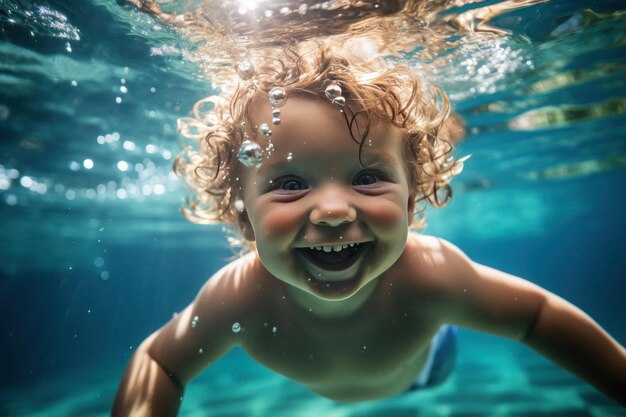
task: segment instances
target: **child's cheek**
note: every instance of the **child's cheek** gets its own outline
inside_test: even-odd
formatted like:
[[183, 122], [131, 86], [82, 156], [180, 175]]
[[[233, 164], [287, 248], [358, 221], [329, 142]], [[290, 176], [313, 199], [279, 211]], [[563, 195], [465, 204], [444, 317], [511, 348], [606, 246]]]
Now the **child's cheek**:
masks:
[[291, 238], [298, 231], [301, 224], [301, 220], [296, 210], [282, 209], [274, 207], [265, 211], [259, 220], [259, 230], [254, 232], [261, 233], [263, 238], [270, 239], [275, 239], [285, 237]]
[[392, 202], [383, 200], [378, 204], [362, 214], [367, 217], [368, 221], [367, 222], [372, 228], [376, 228], [378, 233], [383, 236], [389, 234], [397, 233], [399, 227], [401, 228], [408, 227], [408, 219], [406, 209]]

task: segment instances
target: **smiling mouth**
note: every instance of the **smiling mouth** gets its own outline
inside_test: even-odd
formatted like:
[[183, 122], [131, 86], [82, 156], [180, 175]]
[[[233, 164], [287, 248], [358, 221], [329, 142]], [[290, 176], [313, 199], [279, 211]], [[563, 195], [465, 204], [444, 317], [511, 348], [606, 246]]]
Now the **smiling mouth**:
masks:
[[360, 263], [359, 260], [363, 259], [363, 255], [369, 245], [368, 241], [361, 243], [352, 243], [340, 245], [332, 245], [314, 246], [306, 248], [296, 248], [297, 252], [313, 266], [314, 278], [324, 281], [347, 280], [353, 278], [357, 271]]

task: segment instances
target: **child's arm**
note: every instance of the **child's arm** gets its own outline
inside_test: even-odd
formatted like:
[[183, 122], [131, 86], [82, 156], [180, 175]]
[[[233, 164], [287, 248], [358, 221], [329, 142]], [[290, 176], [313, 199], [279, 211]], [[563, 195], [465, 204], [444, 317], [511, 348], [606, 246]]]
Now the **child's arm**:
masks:
[[519, 340], [566, 369], [583, 378], [622, 405], [626, 405], [626, 350], [585, 313], [565, 300], [523, 279], [472, 262], [459, 250], [448, 243], [441, 241], [441, 252], [445, 267], [439, 269], [438, 277], [444, 284], [444, 308], [441, 316], [449, 322]]
[[112, 412], [112, 417], [125, 416], [176, 416], [182, 399], [184, 386], [149, 353], [155, 339], [159, 337], [161, 333], [157, 332], [152, 335], [143, 342], [134, 354], [127, 368], [117, 392]]
[[225, 354], [232, 346], [240, 342], [231, 329], [232, 323], [229, 319], [238, 315], [238, 309], [242, 304], [233, 302], [232, 285], [227, 278], [232, 275], [232, 268], [225, 268], [209, 280], [192, 304], [175, 317], [166, 325], [146, 339], [139, 347], [131, 359], [118, 390], [112, 412], [112, 417], [133, 416], [176, 416], [181, 403], [185, 384], [202, 370]]

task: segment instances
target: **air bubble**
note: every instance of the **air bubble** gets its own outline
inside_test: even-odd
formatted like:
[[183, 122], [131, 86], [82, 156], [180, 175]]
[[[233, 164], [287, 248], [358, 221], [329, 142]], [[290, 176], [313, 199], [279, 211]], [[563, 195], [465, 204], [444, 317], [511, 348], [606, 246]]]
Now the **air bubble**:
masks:
[[254, 75], [254, 68], [251, 62], [247, 60], [243, 60], [245, 61], [240, 62], [238, 66], [238, 74], [241, 79], [245, 81], [251, 79]]
[[332, 100], [336, 98], [341, 96], [342, 92], [342, 90], [340, 86], [336, 83], [332, 83], [326, 87], [325, 92], [326, 97], [330, 100]]
[[197, 326], [199, 319], [199, 318], [200, 317], [196, 316], [192, 319], [191, 323], [191, 327], [194, 328]]
[[232, 324], [232, 332], [235, 333], [235, 334], [240, 332], [242, 328], [241, 327], [240, 323], [236, 322]]
[[343, 108], [345, 105], [346, 100], [345, 99], [343, 96], [341, 96], [333, 99], [332, 100], [332, 104], [340, 108]]
[[246, 140], [241, 145], [238, 154], [238, 158], [240, 162], [244, 165], [248, 167], [259, 167], [262, 163], [262, 150], [260, 146], [256, 143]]
[[257, 133], [266, 137], [270, 137], [272, 134], [272, 132], [267, 124], [268, 123], [263, 123], [258, 127], [257, 131], [259, 132]]
[[286, 93], [284, 89], [280, 87], [274, 87], [269, 93], [269, 99], [271, 104], [273, 108], [277, 108], [281, 107], [285, 104], [286, 98]]

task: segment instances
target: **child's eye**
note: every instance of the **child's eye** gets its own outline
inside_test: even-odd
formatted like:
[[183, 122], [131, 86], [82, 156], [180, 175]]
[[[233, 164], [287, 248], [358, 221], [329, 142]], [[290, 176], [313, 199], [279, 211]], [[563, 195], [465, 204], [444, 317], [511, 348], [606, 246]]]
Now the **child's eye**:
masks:
[[304, 181], [297, 177], [287, 176], [289, 177], [283, 177], [270, 181], [271, 187], [272, 190], [295, 191], [300, 191], [308, 189], [307, 185]]
[[380, 176], [377, 174], [373, 172], [365, 172], [360, 174], [354, 179], [353, 184], [354, 185], [360, 186], [367, 185], [371, 185], [376, 183], [381, 180]]
[[301, 180], [295, 179], [291, 179], [284, 181], [282, 184], [281, 189], [288, 191], [298, 191], [306, 189], [308, 187]]

